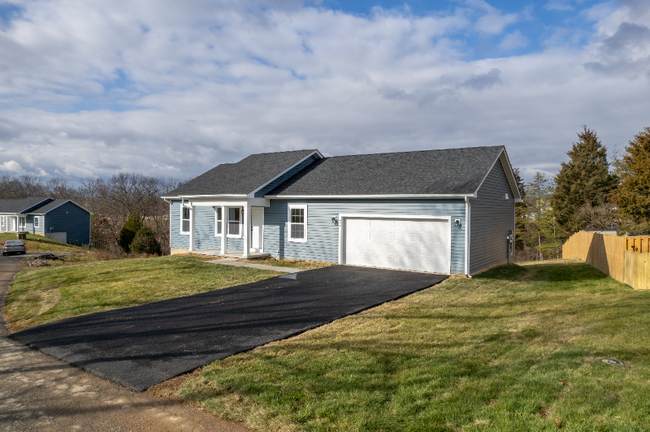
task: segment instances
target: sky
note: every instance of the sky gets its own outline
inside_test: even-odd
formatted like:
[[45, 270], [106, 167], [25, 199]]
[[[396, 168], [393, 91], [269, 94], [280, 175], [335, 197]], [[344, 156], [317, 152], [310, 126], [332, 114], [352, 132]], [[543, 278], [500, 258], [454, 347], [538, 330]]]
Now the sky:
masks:
[[181, 179], [194, 177], [221, 163], [235, 162], [253, 153], [317, 148], [327, 156], [495, 145], [505, 145], [513, 167], [520, 168], [525, 180], [531, 181], [537, 171], [553, 177], [568, 158], [566, 154], [584, 125], [596, 131], [610, 153], [623, 147], [650, 124], [650, 2], [646, 0], [442, 0], [438, 1], [344, 0], [108, 0], [0, 0], [0, 174], [64, 177], [74, 182], [126, 172]]

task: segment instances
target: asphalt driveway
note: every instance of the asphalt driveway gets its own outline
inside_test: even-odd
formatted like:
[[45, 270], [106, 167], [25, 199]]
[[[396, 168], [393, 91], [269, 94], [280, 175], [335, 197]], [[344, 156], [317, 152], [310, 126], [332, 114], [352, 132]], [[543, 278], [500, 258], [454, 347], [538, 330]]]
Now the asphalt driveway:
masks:
[[276, 340], [283, 339], [323, 325], [332, 321], [407, 295], [442, 282], [447, 276], [429, 274], [344, 266], [335, 266], [286, 275], [263, 281], [146, 305], [83, 316], [35, 327], [13, 334], [12, 338], [101, 377], [138, 391], [142, 391], [154, 385], [212, 362]]

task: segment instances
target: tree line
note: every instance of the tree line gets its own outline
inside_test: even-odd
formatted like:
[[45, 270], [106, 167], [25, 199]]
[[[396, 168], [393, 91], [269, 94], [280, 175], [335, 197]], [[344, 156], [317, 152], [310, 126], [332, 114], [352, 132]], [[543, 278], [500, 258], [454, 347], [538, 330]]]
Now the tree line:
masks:
[[0, 175], [0, 199], [16, 199], [32, 197], [51, 197], [57, 199], [70, 199], [92, 212], [91, 219], [91, 245], [114, 252], [142, 252], [164, 254], [169, 254], [169, 205], [159, 197], [179, 186], [179, 180], [147, 176], [135, 173], [120, 173], [107, 180], [90, 178], [85, 180], [78, 186], [63, 178], [53, 178], [45, 182], [36, 176], [26, 175], [18, 176]]
[[537, 171], [532, 182], [524, 183], [517, 168], [515, 176], [524, 201], [516, 204], [515, 212], [517, 236], [516, 245], [519, 260], [556, 258], [560, 256], [562, 243], [573, 234], [581, 230], [607, 230], [618, 229], [621, 234], [640, 235], [650, 234], [650, 128], [646, 128], [629, 142], [623, 154], [615, 154], [610, 165], [606, 148], [599, 139], [595, 131], [583, 126], [583, 130], [577, 134], [578, 140], [567, 153], [569, 161], [562, 164], [559, 173], [552, 179]]

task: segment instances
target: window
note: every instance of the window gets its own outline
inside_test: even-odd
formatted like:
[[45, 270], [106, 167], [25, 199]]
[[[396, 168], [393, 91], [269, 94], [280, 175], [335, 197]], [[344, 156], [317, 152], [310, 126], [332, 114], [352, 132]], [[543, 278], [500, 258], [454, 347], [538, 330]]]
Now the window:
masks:
[[190, 221], [191, 209], [188, 207], [182, 206], [181, 209], [181, 233], [189, 233], [190, 231]]
[[0, 228], [3, 228], [4, 230], [6, 222], [5, 221], [5, 216], [1, 216], [0, 219]]
[[229, 208], [228, 227], [228, 236], [240, 237], [241, 210], [238, 206], [237, 208]]
[[19, 230], [24, 230], [26, 227], [26, 217], [19, 217]]
[[307, 205], [289, 205], [289, 224], [288, 228], [289, 234], [289, 241], [302, 242], [307, 242]]
[[40, 226], [40, 217], [36, 216], [35, 218], [34, 216], [34, 228], [39, 228]]
[[215, 207], [215, 235], [219, 237], [222, 233], [222, 224], [223, 220], [222, 215], [222, 209], [221, 207], [217, 207], [216, 209]]

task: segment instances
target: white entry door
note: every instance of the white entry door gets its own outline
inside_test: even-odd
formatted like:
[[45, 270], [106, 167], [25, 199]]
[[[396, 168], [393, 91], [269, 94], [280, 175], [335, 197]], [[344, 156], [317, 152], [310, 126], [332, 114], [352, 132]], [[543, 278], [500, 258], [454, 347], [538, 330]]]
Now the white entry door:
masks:
[[450, 240], [451, 231], [449, 219], [426, 219], [351, 217], [345, 219], [345, 246], [344, 250], [345, 264], [440, 273], [450, 274], [451, 245]]
[[251, 207], [251, 252], [263, 252], [263, 238], [264, 216], [264, 207]]

